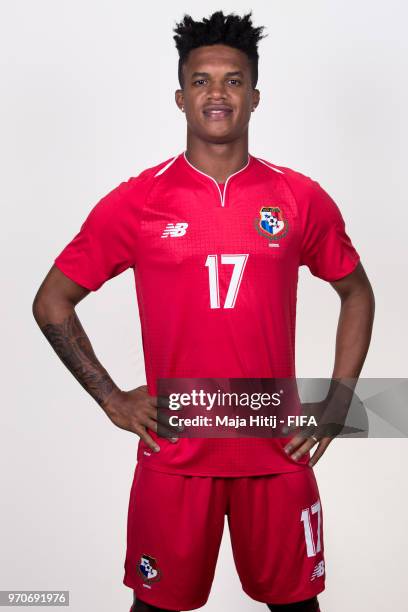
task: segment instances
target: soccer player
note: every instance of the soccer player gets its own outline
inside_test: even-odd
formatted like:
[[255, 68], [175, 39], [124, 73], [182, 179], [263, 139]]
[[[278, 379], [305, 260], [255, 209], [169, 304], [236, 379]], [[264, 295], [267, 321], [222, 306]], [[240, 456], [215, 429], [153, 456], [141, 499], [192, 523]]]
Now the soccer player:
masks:
[[[329, 436], [198, 438], [158, 436], [158, 379], [196, 378], [235, 379], [294, 377], [296, 294], [299, 266], [307, 265], [312, 274], [330, 283], [341, 299], [332, 380], [358, 378], [369, 346], [374, 312], [373, 292], [337, 205], [316, 181], [299, 172], [256, 157], [248, 151], [248, 124], [261, 99], [257, 84], [258, 46], [264, 28], [253, 26], [250, 13], [242, 17], [218, 12], [199, 22], [186, 15], [176, 27], [174, 36], [179, 56], [178, 75], [180, 87], [175, 94], [176, 105], [187, 119], [187, 149], [121, 183], [94, 205], [77, 234], [58, 255], [34, 298], [33, 311], [36, 321], [59, 357], [116, 426], [139, 435], [138, 458], [130, 494], [124, 584], [134, 590], [133, 611], [188, 610], [203, 606], [209, 596], [224, 524], [227, 515], [235, 564], [245, 593], [276, 611], [318, 612], [317, 595], [325, 589], [322, 506], [313, 469], [333, 438]], [[141, 324], [147, 384], [127, 391], [119, 389], [96, 356], [74, 308], [88, 294], [128, 268], [133, 269]]]

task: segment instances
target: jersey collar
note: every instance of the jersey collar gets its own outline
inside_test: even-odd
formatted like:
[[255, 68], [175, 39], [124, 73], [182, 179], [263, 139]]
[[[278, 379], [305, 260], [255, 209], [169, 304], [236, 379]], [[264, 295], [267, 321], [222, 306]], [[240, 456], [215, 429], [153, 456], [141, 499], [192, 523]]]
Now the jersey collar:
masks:
[[193, 172], [205, 178], [214, 183], [219, 193], [222, 208], [225, 204], [225, 198], [227, 190], [228, 185], [231, 179], [236, 176], [245, 172], [250, 166], [253, 159], [252, 155], [248, 154], [248, 159], [246, 164], [241, 169], [234, 173], [228, 176], [224, 184], [224, 189], [222, 193], [218, 183], [214, 178], [198, 169], [192, 164], [188, 160], [186, 156], [186, 150], [179, 156], [183, 159], [186, 166], [188, 168]]

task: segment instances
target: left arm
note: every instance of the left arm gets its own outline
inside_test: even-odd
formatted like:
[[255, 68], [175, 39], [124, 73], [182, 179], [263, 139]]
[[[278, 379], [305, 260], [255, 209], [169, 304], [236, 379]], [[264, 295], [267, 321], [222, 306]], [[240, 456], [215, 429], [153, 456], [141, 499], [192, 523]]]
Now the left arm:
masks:
[[[337, 329], [335, 355], [335, 361], [332, 376], [333, 381], [332, 386], [342, 379], [353, 379], [351, 395], [361, 371], [367, 354], [371, 338], [374, 317], [375, 303], [373, 291], [364, 269], [360, 262], [352, 273], [341, 279], [330, 283], [340, 297], [341, 307]], [[298, 434], [286, 445], [285, 450], [293, 459], [297, 460], [310, 450], [316, 443], [316, 441]], [[326, 450], [333, 438], [329, 437], [324, 437], [319, 440], [318, 446], [311, 459], [309, 465], [314, 466]], [[348, 380], [346, 385], [350, 388], [350, 381]]]
[[360, 262], [354, 271], [349, 275], [337, 281], [330, 283], [340, 297], [341, 303], [341, 308], [338, 323], [336, 341], [335, 363], [332, 375], [333, 378], [358, 378], [362, 369], [368, 350], [371, 338], [374, 317], [375, 303], [373, 291], [362, 264]]

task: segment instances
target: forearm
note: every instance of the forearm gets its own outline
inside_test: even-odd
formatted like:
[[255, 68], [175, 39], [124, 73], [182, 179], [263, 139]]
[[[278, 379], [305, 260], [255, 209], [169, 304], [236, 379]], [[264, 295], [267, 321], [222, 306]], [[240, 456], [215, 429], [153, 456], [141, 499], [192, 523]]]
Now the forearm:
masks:
[[[370, 285], [366, 282], [365, 286], [357, 288], [349, 292], [344, 291], [341, 297], [341, 309], [337, 329], [334, 367], [327, 394], [323, 402], [315, 402], [314, 407], [315, 413], [318, 418], [318, 427], [315, 434], [320, 439], [325, 439], [327, 444], [342, 431], [347, 419], [353, 400], [355, 388], [367, 354], [371, 338], [375, 307], [374, 296]], [[324, 451], [326, 447], [322, 445], [321, 452], [316, 457], [316, 462]]]
[[342, 378], [346, 377], [357, 378], [361, 372], [368, 350], [370, 342], [374, 317], [374, 298], [371, 290], [367, 289], [363, 291], [352, 293], [342, 300], [341, 309], [338, 323], [336, 339], [335, 361], [333, 371], [332, 378]]
[[88, 393], [102, 406], [106, 400], [115, 390], [119, 390], [106, 370], [96, 357], [90, 341], [76, 313], [74, 306], [68, 302], [53, 303], [38, 303], [33, 306], [33, 314], [41, 330], [63, 363]]
[[353, 392], [364, 364], [370, 343], [374, 318], [375, 302], [371, 287], [368, 286], [361, 290], [350, 293], [342, 299], [336, 337], [335, 358], [332, 376], [333, 381], [330, 388], [329, 395], [340, 390], [335, 381], [342, 381], [343, 395], [347, 387]]

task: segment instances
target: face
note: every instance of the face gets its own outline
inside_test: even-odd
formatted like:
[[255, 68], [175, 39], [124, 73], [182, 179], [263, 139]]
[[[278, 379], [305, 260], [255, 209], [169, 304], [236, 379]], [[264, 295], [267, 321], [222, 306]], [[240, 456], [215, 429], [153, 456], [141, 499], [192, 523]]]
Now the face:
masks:
[[218, 143], [224, 143], [231, 142], [241, 137], [246, 133], [251, 114], [259, 102], [259, 91], [252, 88], [250, 63], [246, 54], [239, 50], [228, 46], [216, 44], [209, 46], [200, 47], [191, 51], [183, 67], [184, 82], [183, 89], [176, 91], [176, 102], [180, 109], [184, 109], [189, 131], [197, 138], [207, 142]]

